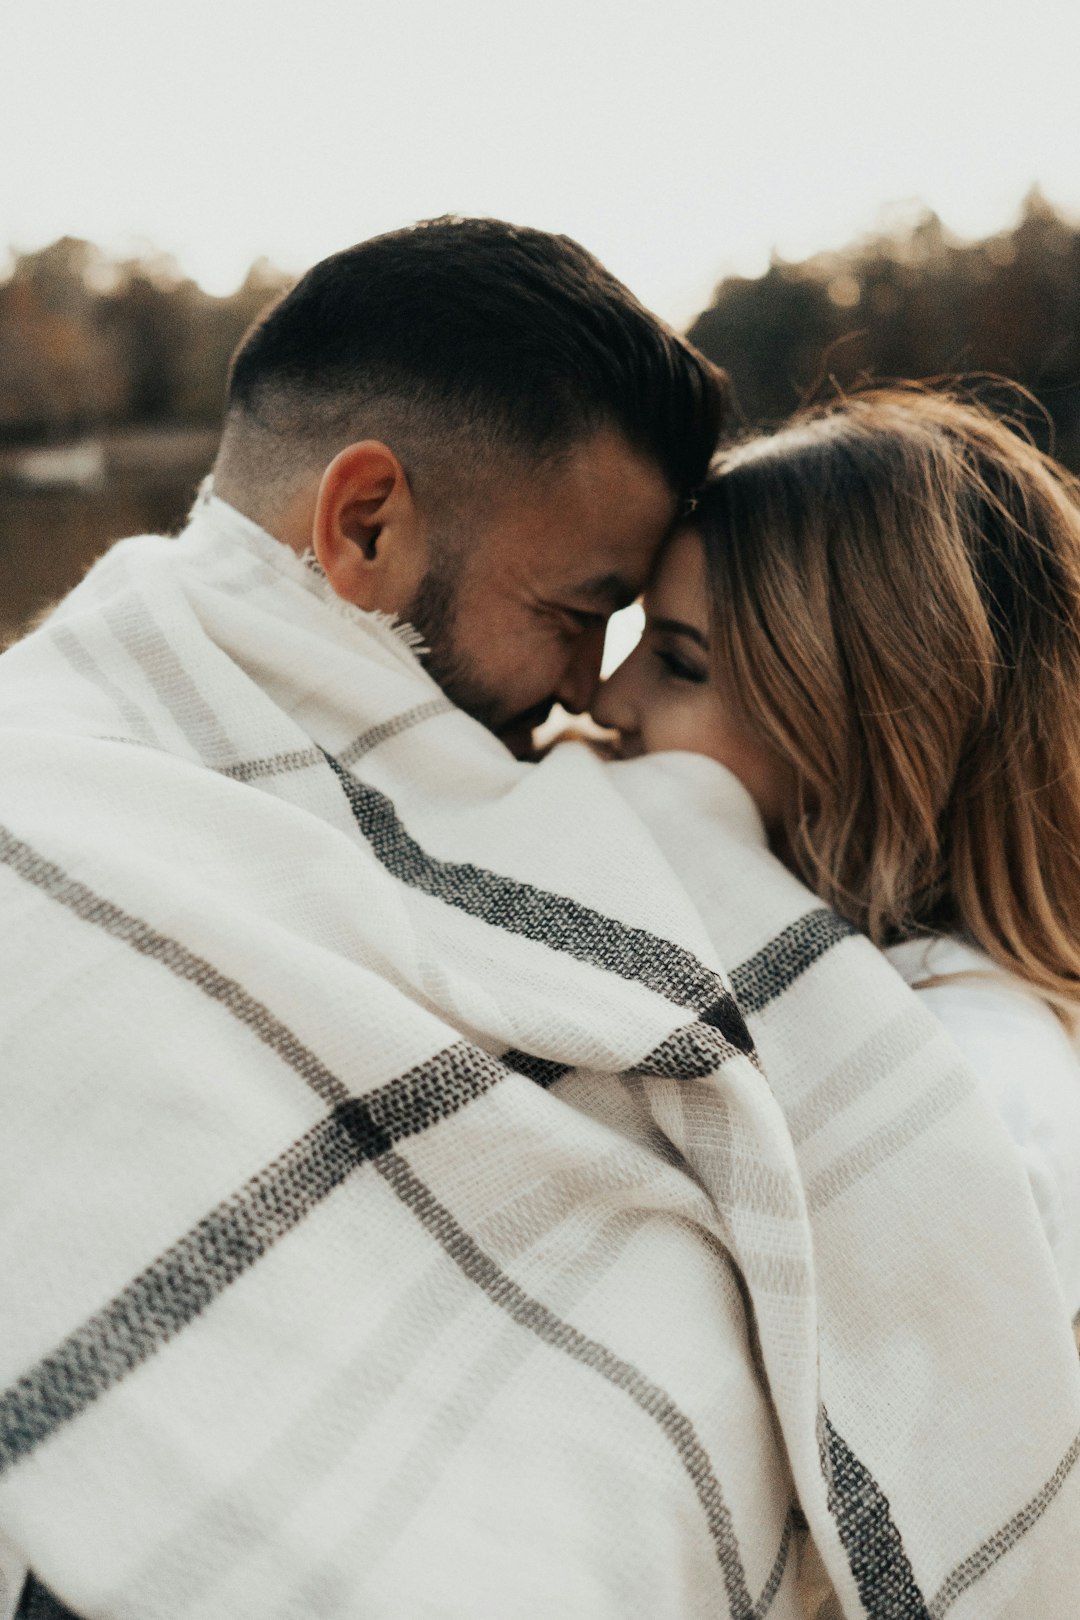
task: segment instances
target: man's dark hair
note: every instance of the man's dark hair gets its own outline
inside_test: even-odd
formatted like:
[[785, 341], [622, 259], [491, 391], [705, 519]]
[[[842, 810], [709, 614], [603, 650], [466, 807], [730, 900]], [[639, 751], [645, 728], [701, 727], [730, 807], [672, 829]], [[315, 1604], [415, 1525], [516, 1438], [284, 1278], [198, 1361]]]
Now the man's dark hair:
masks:
[[395, 451], [422, 499], [467, 499], [469, 488], [499, 461], [517, 458], [525, 466], [553, 458], [600, 427], [612, 427], [659, 467], [674, 492], [685, 496], [703, 480], [721, 428], [724, 374], [651, 314], [598, 261], [571, 239], [493, 220], [446, 217], [371, 239], [322, 260], [252, 326], [233, 359], [219, 477], [273, 501], [356, 438], [381, 438]]

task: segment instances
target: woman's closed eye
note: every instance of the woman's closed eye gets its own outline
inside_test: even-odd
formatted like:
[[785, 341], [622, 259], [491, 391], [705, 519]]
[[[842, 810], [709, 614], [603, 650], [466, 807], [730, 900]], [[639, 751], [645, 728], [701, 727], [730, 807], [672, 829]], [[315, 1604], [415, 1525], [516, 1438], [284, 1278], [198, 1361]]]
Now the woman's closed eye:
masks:
[[653, 648], [653, 655], [663, 667], [667, 677], [679, 681], [695, 684], [705, 684], [708, 678], [708, 672], [706, 668], [685, 657], [682, 653], [665, 647]]

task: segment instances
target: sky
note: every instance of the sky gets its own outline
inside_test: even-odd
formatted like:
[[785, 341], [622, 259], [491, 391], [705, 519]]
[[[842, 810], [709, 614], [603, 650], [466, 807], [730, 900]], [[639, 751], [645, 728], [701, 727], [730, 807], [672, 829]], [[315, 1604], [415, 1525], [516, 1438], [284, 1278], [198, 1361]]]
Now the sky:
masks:
[[261, 254], [294, 271], [353, 241], [439, 212], [485, 213], [571, 234], [591, 248], [653, 308], [680, 326], [693, 317], [724, 273], [760, 274], [772, 253], [799, 259], [934, 208], [954, 233], [970, 238], [1008, 227], [1033, 182], [1069, 216], [1080, 218], [1079, 0], [633, 0], [207, 0], [94, 0], [13, 0], [5, 9], [0, 74], [0, 247], [34, 248], [67, 233], [123, 253], [148, 244], [175, 255], [211, 292], [229, 292]]

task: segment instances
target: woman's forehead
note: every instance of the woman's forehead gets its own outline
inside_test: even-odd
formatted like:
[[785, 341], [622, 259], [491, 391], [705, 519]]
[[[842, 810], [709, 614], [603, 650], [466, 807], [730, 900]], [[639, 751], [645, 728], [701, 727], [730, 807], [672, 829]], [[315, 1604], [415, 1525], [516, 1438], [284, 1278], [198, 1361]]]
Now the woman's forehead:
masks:
[[661, 552], [655, 572], [646, 589], [645, 598], [647, 610], [654, 616], [679, 619], [703, 629], [707, 624], [709, 615], [703, 543], [697, 530], [690, 526], [683, 526], [674, 533]]

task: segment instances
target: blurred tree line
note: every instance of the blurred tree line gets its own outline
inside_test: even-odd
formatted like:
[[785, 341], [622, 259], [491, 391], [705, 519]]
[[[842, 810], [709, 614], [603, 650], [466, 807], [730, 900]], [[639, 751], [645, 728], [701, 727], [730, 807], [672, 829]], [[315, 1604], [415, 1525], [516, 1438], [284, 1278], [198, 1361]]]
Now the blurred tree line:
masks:
[[[1080, 233], [1033, 190], [1014, 228], [975, 243], [957, 241], [932, 214], [898, 231], [798, 263], [775, 260], [759, 278], [728, 277], [690, 329], [692, 339], [731, 374], [742, 419], [748, 426], [778, 422], [802, 401], [871, 378], [925, 378], [953, 372], [991, 372], [1013, 378], [1029, 388], [1049, 415], [1034, 431], [1080, 472]], [[166, 258], [149, 255], [119, 263], [86, 241], [65, 238], [38, 252], [17, 255], [0, 287], [0, 443], [41, 442], [130, 425], [213, 426], [219, 420], [228, 357], [251, 320], [290, 280], [264, 260], [253, 266], [241, 288], [227, 298], [209, 296]]]
[[250, 321], [291, 280], [262, 260], [253, 266], [242, 286], [228, 298], [207, 295], [167, 257], [148, 255], [126, 261], [114, 261], [89, 242], [65, 237], [38, 252], [15, 255], [9, 277], [0, 283], [0, 442], [14, 443], [74, 437], [88, 431], [130, 425], [213, 425], [220, 419], [225, 375], [230, 354]]
[[1026, 197], [1016, 227], [975, 243], [954, 240], [932, 213], [901, 232], [874, 237], [845, 250], [794, 263], [777, 260], [758, 279], [730, 278], [720, 284], [708, 309], [690, 326], [689, 337], [731, 375], [740, 416], [748, 427], [778, 423], [797, 406], [872, 379], [930, 378], [953, 373], [989, 373], [1015, 380], [1031, 391], [1038, 403], [1026, 416], [1036, 440], [1080, 473], [1080, 229], [1066, 222], [1035, 189]]

